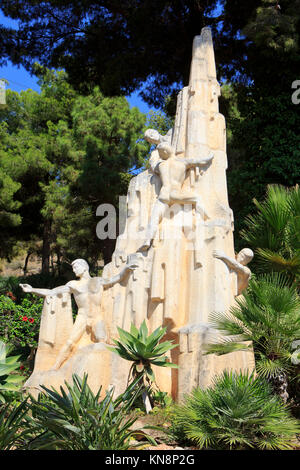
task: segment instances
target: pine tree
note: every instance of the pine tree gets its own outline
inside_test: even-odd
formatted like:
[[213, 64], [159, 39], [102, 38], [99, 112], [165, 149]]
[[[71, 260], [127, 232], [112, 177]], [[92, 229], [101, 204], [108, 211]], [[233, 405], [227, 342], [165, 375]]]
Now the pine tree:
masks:
[[[8, 90], [7, 97], [7, 107], [0, 113], [0, 176], [3, 191], [1, 221], [6, 232], [6, 248], [2, 247], [4, 256], [10, 253], [18, 239], [30, 243], [32, 239], [41, 239], [42, 272], [49, 273], [51, 254], [55, 252], [58, 259], [84, 255], [95, 264], [101, 253], [106, 253], [106, 261], [111, 254], [115, 240], [101, 242], [96, 236], [96, 207], [102, 203], [110, 203], [117, 207], [118, 196], [126, 194], [129, 180], [131, 176], [130, 169], [141, 167], [144, 162], [143, 155], [147, 154], [148, 145], [141, 139], [146, 117], [135, 108], [131, 109], [125, 98], [105, 98], [97, 88], [89, 95], [84, 97], [77, 94], [67, 82], [65, 72], [56, 72], [38, 66], [36, 70], [40, 75], [41, 94], [28, 90], [19, 94]], [[6, 230], [11, 226], [11, 233]]]

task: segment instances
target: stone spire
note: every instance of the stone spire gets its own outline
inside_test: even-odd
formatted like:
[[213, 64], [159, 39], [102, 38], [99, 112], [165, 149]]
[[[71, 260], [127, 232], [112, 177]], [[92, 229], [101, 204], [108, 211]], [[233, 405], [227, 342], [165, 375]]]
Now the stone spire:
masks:
[[[95, 390], [102, 384], [104, 391], [108, 386], [115, 385], [117, 394], [124, 391], [130, 364], [109, 351], [107, 347], [118, 335], [117, 326], [129, 330], [131, 322], [139, 327], [145, 318], [151, 331], [162, 325], [167, 327], [167, 339], [176, 341], [181, 346], [171, 351], [171, 361], [179, 364], [179, 369], [156, 368], [155, 373], [159, 387], [177, 399], [197, 386], [204, 388], [210, 385], [214, 376], [226, 368], [233, 370], [254, 369], [254, 352], [237, 352], [223, 356], [205, 355], [205, 343], [217, 335], [209, 326], [209, 315], [215, 311], [225, 312], [232, 306], [238, 293], [238, 275], [234, 267], [238, 264], [235, 260], [233, 233], [233, 215], [228, 202], [226, 175], [227, 164], [225, 119], [219, 112], [218, 102], [220, 87], [217, 81], [212, 36], [209, 28], [202, 28], [201, 35], [194, 37], [189, 84], [181, 90], [178, 96], [174, 129], [162, 137], [157, 131], [148, 131], [148, 139], [157, 146], [153, 151], [149, 163], [149, 169], [131, 179], [127, 196], [127, 215], [124, 233], [118, 237], [112, 260], [103, 270], [103, 277], [107, 279], [115, 277], [125, 265], [129, 256], [134, 257], [138, 266], [130, 276], [104, 291], [96, 320], [103, 326], [106, 336], [97, 342], [87, 334], [76, 345], [70, 358], [59, 371], [60, 375], [56, 382], [49, 372], [45, 371], [46, 382], [58, 384], [60, 380], [71, 380], [72, 374], [91, 370], [90, 383]], [[140, 250], [150, 221], [155, 213], [160, 214], [154, 235], [144, 252]], [[167, 158], [160, 157], [163, 145], [168, 153]], [[244, 279], [249, 278], [249, 270], [244, 269]]]

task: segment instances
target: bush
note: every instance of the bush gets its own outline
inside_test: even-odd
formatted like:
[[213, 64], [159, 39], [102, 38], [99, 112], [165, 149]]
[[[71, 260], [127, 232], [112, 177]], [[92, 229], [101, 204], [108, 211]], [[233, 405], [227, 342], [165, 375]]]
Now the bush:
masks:
[[8, 404], [0, 405], [0, 447], [1, 451], [6, 450], [11, 450], [15, 448], [24, 448], [27, 442], [27, 437], [32, 433], [27, 425], [27, 421], [26, 417], [28, 410], [26, 399], [19, 404], [12, 406]]
[[32, 299], [24, 298], [20, 304], [17, 304], [9, 295], [0, 295], [0, 336], [6, 341], [12, 344], [17, 348], [22, 347], [36, 348], [37, 346], [40, 323], [40, 319], [43, 305], [43, 299], [37, 298], [32, 296]]
[[0, 277], [0, 294], [5, 295], [9, 293], [16, 298], [18, 291], [21, 292], [21, 290], [19, 287], [19, 278], [14, 276], [10, 276], [8, 277]]
[[270, 450], [279, 449], [284, 450], [293, 448], [292, 440], [300, 430], [299, 423], [290, 415], [289, 410], [279, 397], [273, 395], [269, 384], [263, 379], [254, 375], [230, 373], [225, 371], [222, 375], [216, 378], [212, 387], [206, 390], [196, 389], [186, 398], [183, 404], [177, 405], [176, 410], [172, 417], [172, 433], [178, 438], [184, 438], [201, 448], [222, 449], [249, 449]]
[[[276, 392], [286, 401], [289, 397], [288, 393], [291, 382], [297, 382], [297, 376], [299, 372], [298, 365], [292, 363], [295, 341], [300, 339], [300, 299], [295, 285], [291, 285], [284, 275], [279, 273], [273, 273], [252, 279], [249, 284], [249, 289], [240, 297], [236, 300], [235, 305], [230, 308], [229, 312], [214, 312], [209, 317], [211, 326], [219, 330], [224, 338], [215, 344], [208, 344], [206, 348], [208, 353], [223, 354], [235, 351], [249, 349], [253, 346], [255, 354], [256, 370], [259, 375], [271, 382]], [[295, 400], [297, 394], [290, 394]]]
[[11, 351], [11, 346], [4, 343], [5, 342], [0, 341], [0, 402], [4, 403], [11, 400], [11, 395], [15, 394], [20, 391], [23, 380], [22, 376], [16, 373], [20, 367], [20, 363], [18, 362], [19, 356], [8, 356]]
[[129, 381], [132, 380], [132, 384], [136, 383], [137, 387], [141, 387], [142, 397], [147, 414], [152, 408], [149, 396], [151, 392], [151, 386], [155, 381], [155, 376], [152, 367], [154, 365], [164, 367], [178, 368], [178, 365], [169, 362], [168, 358], [165, 354], [178, 345], [168, 341], [160, 342], [166, 332], [167, 328], [158, 327], [155, 331], [148, 336], [148, 330], [145, 319], [138, 330], [134, 324], [131, 324], [130, 333], [118, 327], [120, 340], [113, 340], [116, 345], [114, 348], [109, 347], [110, 350], [116, 353], [121, 357], [132, 362], [129, 374]]
[[248, 246], [254, 250], [256, 254], [252, 265], [259, 273], [276, 272], [281, 272], [286, 274], [290, 280], [299, 280], [300, 270], [300, 191], [298, 186], [289, 188], [279, 185], [268, 185], [264, 201], [258, 202], [255, 198], [253, 201], [258, 210], [245, 218], [245, 229], [241, 231], [242, 238], [246, 241]]
[[[132, 402], [125, 401], [125, 394], [113, 399], [113, 390], [107, 391], [104, 399], [100, 399], [101, 388], [95, 396], [87, 384], [87, 374], [82, 380], [74, 374], [73, 379], [73, 387], [66, 383], [67, 392], [61, 387], [60, 392], [42, 387], [47, 396], [40, 395], [36, 401], [33, 397], [30, 407], [32, 413], [31, 430], [38, 435], [29, 445], [28, 449], [69, 450], [127, 450], [130, 446], [130, 439], [139, 433], [139, 429], [131, 432], [130, 428], [137, 418], [128, 419], [128, 412]], [[156, 443], [148, 436], [149, 441]]]
[[27, 297], [27, 296], [19, 286], [20, 283], [33, 285], [31, 286], [36, 287], [41, 287], [51, 289], [56, 287], [60, 285], [66, 284], [69, 280], [74, 279], [74, 275], [71, 269], [66, 268], [61, 276], [59, 275], [51, 273], [43, 273], [31, 274], [26, 276], [22, 276], [16, 277], [17, 276], [0, 277], [0, 295], [7, 295], [8, 293], [12, 295], [19, 304], [22, 300]]

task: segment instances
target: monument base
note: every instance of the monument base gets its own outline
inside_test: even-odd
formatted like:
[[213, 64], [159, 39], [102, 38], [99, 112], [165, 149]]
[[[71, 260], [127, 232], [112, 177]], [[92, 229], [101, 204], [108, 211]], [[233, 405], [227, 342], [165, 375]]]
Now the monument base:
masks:
[[61, 386], [67, 392], [66, 383], [72, 385], [73, 381], [71, 377], [75, 374], [82, 378], [86, 373], [88, 377], [87, 383], [95, 395], [102, 386], [101, 397], [104, 397], [107, 389], [115, 388], [114, 396], [117, 396], [125, 391], [130, 367], [130, 363], [121, 358], [116, 354], [108, 349], [109, 344], [103, 343], [95, 343], [78, 349], [72, 357], [67, 361], [57, 370], [52, 369], [46, 370], [35, 370], [25, 383], [22, 390], [30, 393], [35, 399], [43, 390], [41, 386], [59, 391]]

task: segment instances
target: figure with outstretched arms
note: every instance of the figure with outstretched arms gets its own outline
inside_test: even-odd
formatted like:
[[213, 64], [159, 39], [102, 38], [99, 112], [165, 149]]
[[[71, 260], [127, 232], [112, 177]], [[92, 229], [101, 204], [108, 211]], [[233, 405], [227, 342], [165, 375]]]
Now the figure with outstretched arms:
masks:
[[219, 250], [213, 250], [213, 256], [218, 259], [219, 259], [225, 263], [230, 270], [234, 271], [237, 275], [237, 295], [240, 295], [248, 286], [251, 275], [251, 270], [246, 266], [253, 258], [254, 254], [252, 250], [248, 248], [244, 248], [237, 254], [236, 259], [234, 259], [226, 255], [223, 251]]
[[53, 367], [55, 370], [59, 369], [69, 356], [73, 348], [83, 335], [85, 331], [90, 334], [94, 341], [105, 340], [105, 331], [104, 322], [99, 320], [99, 316], [100, 306], [103, 288], [108, 288], [119, 282], [125, 277], [127, 273], [136, 268], [137, 266], [133, 264], [127, 264], [121, 272], [109, 279], [101, 277], [91, 277], [89, 271], [89, 265], [84, 259], [77, 259], [71, 263], [74, 274], [80, 279], [70, 281], [65, 285], [50, 289], [35, 288], [27, 284], [20, 284], [24, 292], [32, 293], [44, 297], [54, 297], [58, 295], [69, 294], [73, 294], [75, 300], [78, 308], [78, 312], [69, 338], [67, 342], [60, 352]]

